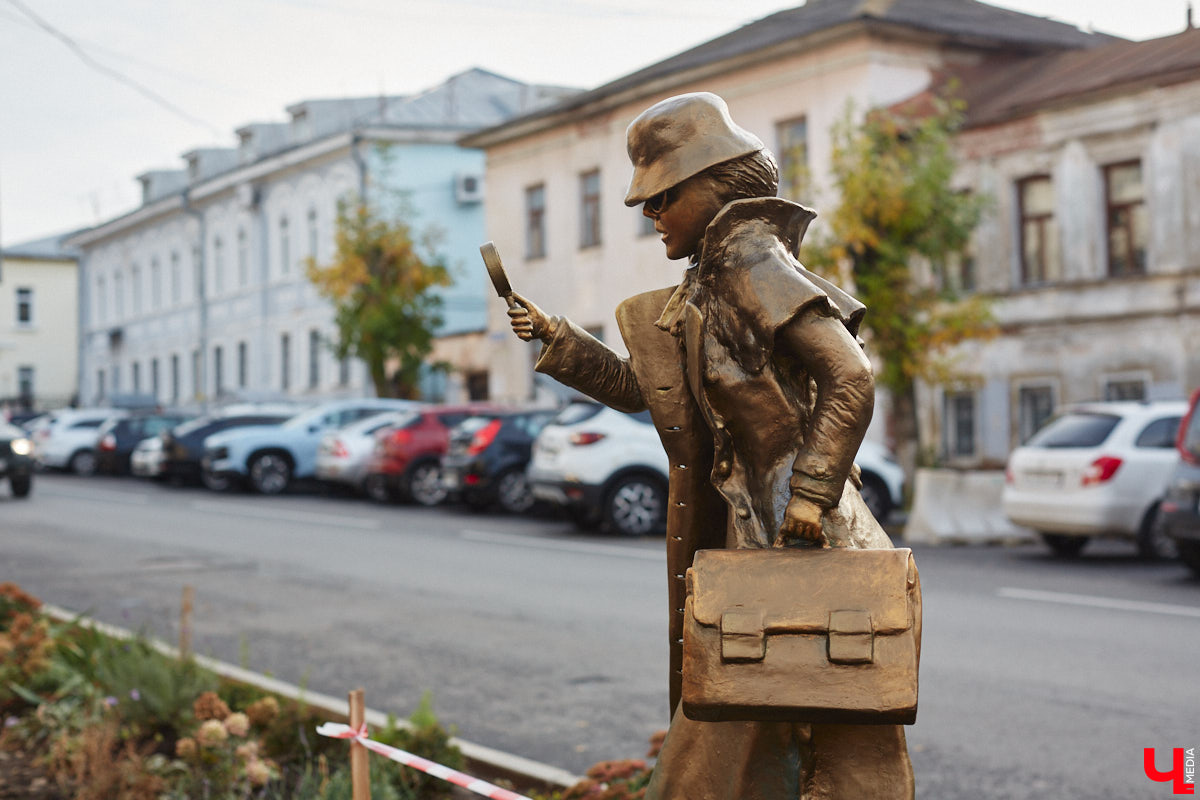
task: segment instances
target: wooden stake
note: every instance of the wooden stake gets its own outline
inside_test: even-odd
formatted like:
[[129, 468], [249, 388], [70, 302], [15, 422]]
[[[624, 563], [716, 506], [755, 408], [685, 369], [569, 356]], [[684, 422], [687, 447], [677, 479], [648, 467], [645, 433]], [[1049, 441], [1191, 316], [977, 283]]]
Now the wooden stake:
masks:
[[[370, 800], [369, 753], [363, 745], [356, 740], [352, 740], [350, 748], [350, 755], [352, 786], [352, 800]], [[360, 729], [365, 720], [365, 706], [364, 689], [359, 688], [349, 692], [349, 725], [356, 730]]]
[[181, 660], [185, 660], [191, 656], [192, 631], [192, 616], [195, 592], [194, 587], [190, 585], [184, 585], [182, 592], [182, 601], [180, 621], [180, 627], [179, 652]]

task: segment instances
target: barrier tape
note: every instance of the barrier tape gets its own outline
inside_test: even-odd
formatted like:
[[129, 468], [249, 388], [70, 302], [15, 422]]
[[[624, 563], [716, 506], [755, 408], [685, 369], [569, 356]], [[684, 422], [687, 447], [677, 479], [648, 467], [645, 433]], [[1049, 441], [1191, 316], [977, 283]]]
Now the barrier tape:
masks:
[[366, 722], [358, 730], [341, 723], [325, 722], [317, 728], [316, 733], [328, 737], [355, 740], [368, 749], [392, 760], [466, 789], [474, 793], [496, 800], [530, 800], [530, 798], [502, 788], [391, 746], [369, 739]]

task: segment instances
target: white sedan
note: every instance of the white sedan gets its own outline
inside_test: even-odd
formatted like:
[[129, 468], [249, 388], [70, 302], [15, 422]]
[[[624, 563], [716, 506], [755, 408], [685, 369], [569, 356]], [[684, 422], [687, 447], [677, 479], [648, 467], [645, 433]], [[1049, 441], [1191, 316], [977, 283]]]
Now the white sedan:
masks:
[[1057, 555], [1077, 555], [1093, 536], [1111, 536], [1133, 540], [1143, 558], [1173, 557], [1173, 546], [1158, 523], [1158, 508], [1179, 456], [1173, 442], [1187, 406], [1185, 402], [1108, 402], [1072, 405], [1009, 456], [1002, 502], [1005, 515], [1016, 524], [1034, 529]]

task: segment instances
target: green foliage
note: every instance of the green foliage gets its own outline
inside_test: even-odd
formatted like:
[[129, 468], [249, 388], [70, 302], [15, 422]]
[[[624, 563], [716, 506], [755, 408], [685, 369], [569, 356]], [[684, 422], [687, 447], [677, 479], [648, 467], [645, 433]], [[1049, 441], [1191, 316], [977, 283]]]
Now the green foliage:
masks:
[[[397, 725], [394, 718], [389, 718], [388, 723], [384, 728], [372, 732], [372, 739], [422, 757], [456, 770], [463, 770], [464, 760], [462, 753], [451, 741], [453, 734], [442, 726], [433, 711], [431, 694], [427, 691], [409, 718], [409, 725], [402, 727]], [[451, 785], [417, 770], [403, 767], [393, 762], [385, 762], [388, 769], [392, 771], [394, 783], [404, 800], [440, 800], [451, 796]], [[376, 769], [376, 762], [372, 762], [372, 770]]]
[[[965, 258], [970, 237], [986, 206], [983, 198], [956, 190], [951, 183], [956, 165], [951, 139], [961, 123], [962, 103], [935, 97], [932, 110], [911, 116], [881, 110], [870, 113], [859, 126], [852, 125], [849, 112], [834, 129], [832, 171], [841, 202], [832, 213], [829, 234], [806, 253], [806, 264], [828, 272], [847, 262], [852, 269], [857, 297], [869, 308], [864, 324], [884, 366], [878, 381], [898, 397], [910, 397], [917, 378], [941, 384], [956, 372], [947, 356], [952, 346], [966, 339], [989, 335], [993, 323], [988, 302], [977, 296], [961, 298], [947, 272]], [[933, 280], [921, 280], [913, 267], [921, 261], [931, 266]]]
[[309, 258], [306, 272], [320, 293], [334, 303], [339, 337], [334, 349], [338, 357], [356, 356], [367, 363], [377, 395], [416, 398], [421, 370], [433, 348], [434, 331], [442, 324], [442, 299], [434, 290], [451, 282], [447, 269], [434, 253], [436, 238], [429, 233], [419, 241], [405, 218], [410, 215], [402, 209], [391, 219], [363, 201], [339, 203], [335, 237], [336, 252], [329, 264], [321, 265]]
[[172, 744], [191, 724], [193, 703], [202, 693], [216, 689], [217, 683], [215, 675], [199, 666], [193, 659], [178, 660], [158, 653], [145, 638], [139, 637], [129, 641], [110, 640], [96, 652], [95, 676], [100, 692], [108, 697], [128, 724], [137, 726], [146, 734], [163, 736]]

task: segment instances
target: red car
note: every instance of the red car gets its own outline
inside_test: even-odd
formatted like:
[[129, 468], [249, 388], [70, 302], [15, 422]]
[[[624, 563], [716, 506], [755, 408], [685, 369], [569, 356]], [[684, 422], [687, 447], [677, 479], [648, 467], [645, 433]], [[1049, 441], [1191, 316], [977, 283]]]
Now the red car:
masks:
[[450, 429], [470, 416], [500, 410], [493, 406], [475, 404], [458, 406], [436, 406], [414, 412], [406, 421], [377, 433], [375, 449], [368, 466], [364, 485], [369, 496], [376, 501], [387, 502], [402, 500], [426, 506], [438, 505], [446, 498], [447, 491], [442, 481], [440, 459], [448, 449]]

